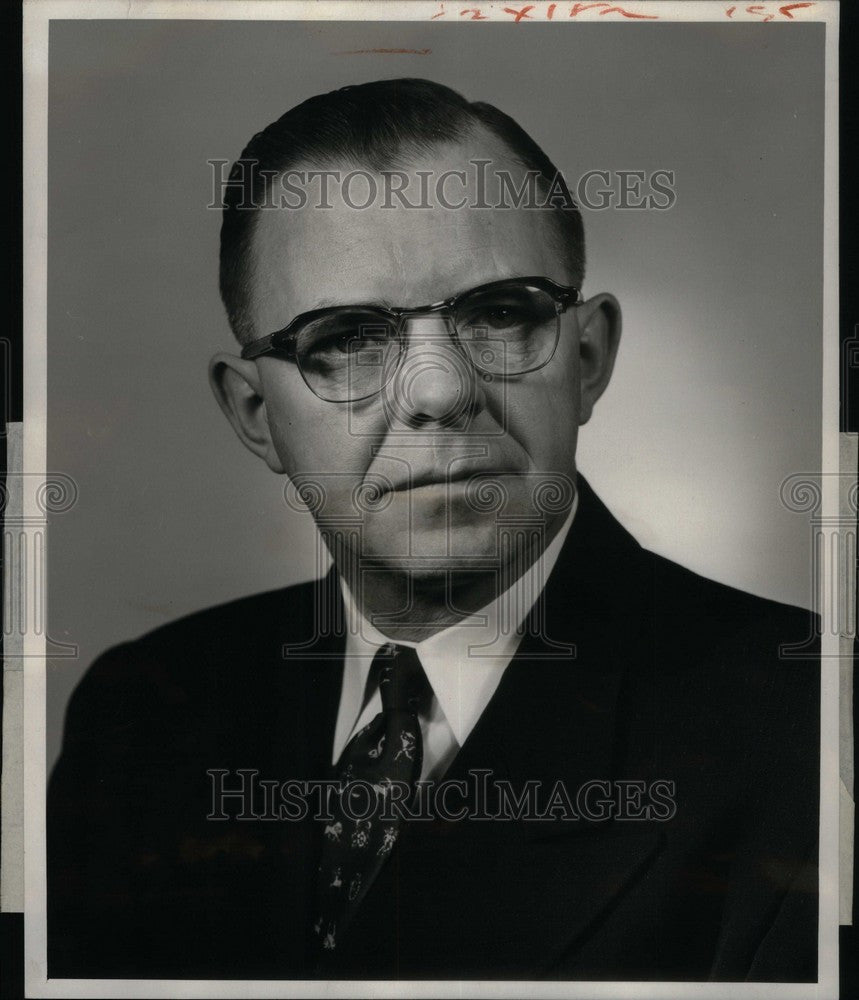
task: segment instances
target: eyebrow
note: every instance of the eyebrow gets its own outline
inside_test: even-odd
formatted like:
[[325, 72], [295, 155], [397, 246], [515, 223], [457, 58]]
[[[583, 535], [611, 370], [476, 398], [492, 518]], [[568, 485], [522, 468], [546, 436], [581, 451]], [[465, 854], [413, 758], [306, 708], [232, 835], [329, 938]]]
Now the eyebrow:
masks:
[[[309, 309], [301, 312], [310, 312], [319, 309], [338, 307], [350, 308], [373, 307], [388, 309], [399, 308], [391, 300], [385, 299], [354, 301], [349, 302], [337, 301], [326, 297], [320, 300]], [[499, 278], [488, 280], [475, 285], [462, 288], [456, 292], [454, 297], [476, 288], [480, 288], [484, 284], [491, 284], [493, 280], [502, 281], [515, 281], [521, 278], [521, 274], [515, 273], [508, 275], [504, 275]], [[421, 303], [417, 308], [435, 303]], [[438, 302], [444, 301], [453, 296], [448, 296]]]
[[326, 308], [341, 307], [373, 307], [392, 308], [391, 302], [386, 300], [373, 300], [351, 301], [335, 300], [328, 298], [323, 298], [310, 308], [301, 312], [308, 312]]

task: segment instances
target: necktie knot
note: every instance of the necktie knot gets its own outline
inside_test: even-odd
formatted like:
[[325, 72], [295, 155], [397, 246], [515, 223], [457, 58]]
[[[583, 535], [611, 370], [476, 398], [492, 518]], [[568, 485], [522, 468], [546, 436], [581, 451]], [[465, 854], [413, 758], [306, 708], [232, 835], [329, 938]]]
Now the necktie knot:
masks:
[[389, 643], [381, 648], [376, 656], [376, 661], [379, 665], [379, 688], [383, 712], [399, 711], [417, 715], [421, 711], [428, 689], [428, 683], [419, 659], [414, 649]]

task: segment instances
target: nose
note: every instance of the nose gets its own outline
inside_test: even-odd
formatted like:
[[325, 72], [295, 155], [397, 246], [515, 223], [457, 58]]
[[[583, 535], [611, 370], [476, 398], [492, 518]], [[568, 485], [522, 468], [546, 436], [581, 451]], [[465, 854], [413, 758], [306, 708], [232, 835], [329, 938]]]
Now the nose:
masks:
[[390, 419], [411, 428], [428, 426], [461, 429], [485, 406], [485, 397], [475, 371], [452, 337], [449, 321], [435, 317], [410, 317], [403, 332], [405, 347], [395, 375], [386, 388], [385, 403]]

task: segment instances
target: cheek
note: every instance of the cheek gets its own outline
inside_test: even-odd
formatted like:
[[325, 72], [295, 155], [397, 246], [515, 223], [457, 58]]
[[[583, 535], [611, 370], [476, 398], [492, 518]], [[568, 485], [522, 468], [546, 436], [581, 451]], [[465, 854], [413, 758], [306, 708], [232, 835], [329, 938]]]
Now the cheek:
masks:
[[325, 402], [311, 393], [297, 373], [283, 372], [264, 380], [267, 419], [277, 453], [289, 477], [331, 475], [334, 471], [361, 476], [366, 469], [371, 451], [368, 436], [347, 406]]
[[570, 474], [575, 453], [579, 423], [580, 399], [577, 379], [571, 376], [570, 368], [554, 367], [554, 363], [543, 370], [528, 377], [528, 382], [509, 383], [506, 404], [507, 428], [509, 434], [523, 446], [537, 470]]

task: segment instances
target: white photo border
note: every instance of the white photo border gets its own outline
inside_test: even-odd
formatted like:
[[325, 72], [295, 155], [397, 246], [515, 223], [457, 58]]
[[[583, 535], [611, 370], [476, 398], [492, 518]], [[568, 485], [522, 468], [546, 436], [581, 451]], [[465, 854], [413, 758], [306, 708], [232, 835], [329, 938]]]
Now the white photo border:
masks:
[[[758, 998], [775, 996], [803, 1000], [834, 998], [838, 995], [839, 833], [839, 637], [825, 632], [822, 638], [819, 963], [819, 983], [586, 982], [468, 981], [300, 981], [49, 979], [47, 973], [45, 810], [46, 768], [46, 646], [44, 633], [24, 635], [25, 980], [27, 997], [458, 997], [683, 998]], [[47, 254], [48, 34], [53, 19], [429, 21], [456, 8], [449, 0], [209, 0], [24, 0], [24, 387], [23, 466], [25, 474], [46, 478], [47, 374]], [[822, 333], [822, 519], [838, 518], [839, 510], [838, 167], [838, 4], [832, 0], [810, 3], [659, 2], [630, 0], [616, 25], [672, 21], [719, 22], [825, 23], [824, 287]], [[542, 0], [529, 4], [513, 1], [478, 4], [487, 22], [511, 21], [511, 12], [530, 8], [519, 24], [561, 22], [550, 8], [562, 6]], [[831, 574], [821, 574], [818, 608], [825, 614], [837, 596]], [[577, 20], [606, 22], [599, 5], [583, 4]], [[32, 490], [24, 496], [24, 518], [41, 516]]]

